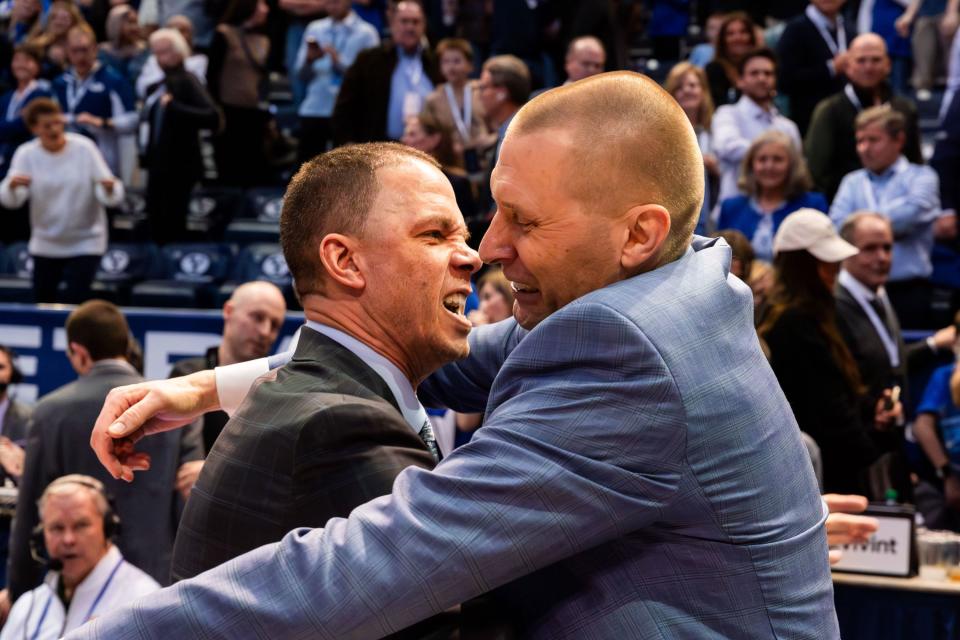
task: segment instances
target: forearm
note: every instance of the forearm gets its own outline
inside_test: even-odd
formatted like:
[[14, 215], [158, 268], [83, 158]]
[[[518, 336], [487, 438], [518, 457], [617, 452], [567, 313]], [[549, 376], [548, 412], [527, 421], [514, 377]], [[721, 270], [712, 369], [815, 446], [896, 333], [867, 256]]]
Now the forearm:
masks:
[[939, 438], [936, 427], [935, 419], [932, 414], [924, 413], [918, 416], [915, 421], [913, 427], [913, 432], [916, 439], [933, 467], [938, 469], [949, 463], [949, 459]]
[[960, 406], [960, 364], [958, 364], [951, 378], [950, 387], [951, 394], [954, 405]]

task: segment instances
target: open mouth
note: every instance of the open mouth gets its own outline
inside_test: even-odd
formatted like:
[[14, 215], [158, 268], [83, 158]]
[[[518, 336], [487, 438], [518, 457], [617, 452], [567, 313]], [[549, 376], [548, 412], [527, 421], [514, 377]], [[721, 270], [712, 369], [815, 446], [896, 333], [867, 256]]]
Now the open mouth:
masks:
[[539, 289], [521, 283], [515, 282], [510, 283], [511, 288], [515, 294], [535, 294], [539, 293]]
[[442, 302], [444, 308], [450, 313], [463, 317], [465, 312], [466, 295], [461, 293], [454, 294], [451, 294], [445, 297]]

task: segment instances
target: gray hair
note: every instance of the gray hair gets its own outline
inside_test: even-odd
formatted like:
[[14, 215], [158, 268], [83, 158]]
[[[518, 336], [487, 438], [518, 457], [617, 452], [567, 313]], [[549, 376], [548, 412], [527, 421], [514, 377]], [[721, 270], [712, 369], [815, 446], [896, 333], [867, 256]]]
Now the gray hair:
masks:
[[877, 219], [883, 222], [892, 229], [891, 221], [887, 216], [881, 213], [867, 210], [861, 210], [856, 212], [845, 218], [839, 230], [839, 234], [842, 239], [854, 245], [854, 236], [857, 227], [862, 220], [869, 218]]
[[42, 521], [45, 504], [51, 496], [72, 494], [78, 491], [87, 491], [102, 518], [107, 515], [110, 508], [103, 483], [93, 477], [81, 474], [70, 474], [56, 479], [47, 486], [37, 503], [40, 516]]
[[159, 29], [151, 34], [149, 41], [151, 48], [157, 43], [164, 40], [170, 42], [173, 47], [184, 61], [191, 55], [191, 50], [189, 45], [186, 40], [180, 32], [173, 28], [166, 27]]

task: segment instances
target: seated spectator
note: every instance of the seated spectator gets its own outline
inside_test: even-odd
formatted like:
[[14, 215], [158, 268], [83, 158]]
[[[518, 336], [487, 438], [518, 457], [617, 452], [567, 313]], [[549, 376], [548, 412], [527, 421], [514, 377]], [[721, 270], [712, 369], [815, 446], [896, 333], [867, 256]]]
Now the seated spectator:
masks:
[[847, 54], [848, 44], [853, 38], [853, 29], [848, 27], [841, 12], [844, 2], [835, 0], [813, 0], [806, 8], [804, 13], [788, 21], [778, 42], [777, 49], [780, 60], [780, 83], [782, 91], [789, 99], [789, 113], [802, 134], [806, 133], [813, 110], [820, 101], [843, 89], [846, 79], [845, 72], [849, 58]]
[[[47, 98], [37, 98], [24, 109], [24, 119], [36, 139], [21, 145], [14, 154], [8, 174], [0, 185], [0, 203], [10, 209], [17, 209], [29, 200], [31, 233], [28, 248], [34, 262], [34, 294], [37, 302], [81, 302], [89, 297], [92, 280], [107, 245], [107, 219], [104, 206], [118, 206], [124, 199], [123, 184], [114, 177], [94, 143], [82, 136], [65, 132], [62, 113], [57, 103]], [[62, 281], [67, 284], [63, 295], [57, 291]]]
[[40, 50], [29, 45], [20, 45], [15, 50], [11, 65], [12, 72], [17, 87], [0, 96], [0, 114], [3, 114], [0, 123], [0, 176], [6, 176], [13, 155], [17, 148], [33, 136], [22, 117], [22, 110], [34, 99], [40, 97], [52, 97], [52, 92], [48, 82], [38, 79], [42, 61], [42, 56]]
[[[960, 384], [960, 355], [957, 362], [943, 366], [935, 370], [929, 380], [917, 410], [917, 416], [913, 424], [913, 433], [929, 464], [922, 467], [919, 471], [922, 480], [933, 489], [932, 495], [926, 491], [924, 501], [918, 500], [918, 506], [928, 527], [934, 529], [945, 528], [960, 532], [960, 405], [958, 395]], [[960, 354], [960, 312], [954, 322], [957, 338], [954, 344], [955, 351]]]
[[16, 602], [0, 635], [0, 640], [14, 640], [27, 637], [49, 639], [61, 637], [95, 617], [110, 612], [160, 588], [159, 584], [148, 575], [126, 560], [110, 538], [118, 533], [119, 520], [112, 511], [102, 483], [90, 476], [71, 474], [56, 479], [44, 491], [39, 500], [42, 530], [42, 544], [50, 568], [42, 584], [26, 594]]
[[209, 65], [207, 75], [207, 85], [210, 94], [221, 107], [224, 118], [223, 131], [213, 140], [219, 181], [225, 184], [239, 186], [262, 184], [269, 172], [264, 143], [270, 120], [269, 112], [261, 107], [266, 97], [262, 91], [268, 74], [267, 65], [270, 43], [266, 35], [252, 31], [265, 22], [268, 12], [266, 0], [234, 0], [217, 26], [209, 52]]
[[436, 52], [439, 59], [441, 72], [445, 80], [424, 101], [424, 113], [429, 115], [443, 127], [452, 131], [456, 153], [463, 155], [463, 165], [470, 174], [480, 171], [480, 156], [484, 150], [493, 145], [496, 139], [487, 123], [477, 84], [468, 78], [473, 71], [473, 52], [470, 43], [463, 39], [452, 38], [443, 40], [437, 45]]
[[34, 32], [29, 40], [30, 44], [43, 50], [44, 62], [42, 73], [44, 77], [52, 79], [58, 76], [68, 65], [67, 46], [67, 37], [69, 30], [80, 24], [87, 24], [77, 6], [71, 2], [64, 0], [56, 0], [50, 4], [42, 30], [39, 22], [35, 28]]
[[333, 142], [333, 132], [331, 126], [331, 117], [344, 76], [360, 52], [378, 46], [381, 38], [373, 26], [363, 20], [353, 11], [349, 0], [332, 0], [327, 3], [327, 17], [312, 22], [306, 27], [292, 71], [306, 87], [305, 96], [299, 107], [300, 127], [300, 159], [305, 161], [327, 150]]
[[839, 237], [826, 214], [809, 209], [803, 209], [787, 217], [774, 238], [775, 283], [758, 331], [770, 350], [770, 363], [791, 406], [800, 429], [813, 437], [820, 448], [823, 460], [824, 490], [829, 493], [854, 493], [878, 499], [884, 497], [872, 491], [868, 479], [870, 466], [884, 453], [873, 438], [875, 433], [889, 430], [901, 414], [902, 408], [897, 402], [890, 411], [885, 409], [883, 399], [870, 412], [871, 420], [865, 422], [862, 404], [865, 400], [860, 372], [838, 329], [833, 293], [841, 261], [855, 254], [857, 250]]
[[810, 191], [812, 184], [805, 162], [794, 139], [782, 131], [770, 130], [759, 135], [750, 146], [742, 161], [738, 186], [741, 194], [722, 201], [717, 225], [719, 229], [735, 229], [749, 238], [757, 257], [768, 262], [773, 260], [773, 238], [780, 225], [788, 215], [802, 208], [810, 208], [826, 212], [827, 204], [822, 194]]
[[433, 156], [440, 164], [444, 174], [452, 184], [457, 203], [464, 217], [468, 220], [477, 215], [477, 206], [472, 185], [463, 168], [462, 157], [455, 149], [452, 130], [444, 127], [430, 113], [424, 112], [408, 119], [402, 143]]
[[498, 158], [500, 145], [510, 123], [517, 112], [529, 99], [531, 84], [530, 73], [525, 63], [517, 57], [510, 55], [501, 55], [489, 58], [483, 65], [479, 82], [477, 88], [480, 101], [489, 123], [497, 132], [497, 140], [494, 148], [492, 161], [488, 164], [492, 170]]
[[712, 150], [711, 128], [714, 108], [705, 73], [690, 62], [680, 62], [672, 68], [665, 82], [665, 90], [673, 96], [684, 110], [694, 129], [704, 161], [705, 180], [704, 199], [699, 220], [695, 232], [702, 235], [706, 233], [713, 202], [712, 195], [716, 191], [714, 187], [719, 173], [718, 159]]
[[203, 166], [198, 133], [203, 130], [217, 131], [222, 123], [220, 111], [199, 81], [185, 69], [184, 63], [191, 50], [178, 30], [165, 28], [153, 33], [150, 38], [151, 51], [165, 75], [162, 83], [154, 86], [152, 93], [145, 100], [141, 127], [142, 163], [148, 170], [146, 200], [152, 239], [160, 244], [187, 240], [186, 219], [188, 214], [190, 195], [195, 185], [203, 175]]
[[740, 63], [747, 53], [756, 49], [760, 44], [757, 38], [755, 25], [747, 14], [740, 12], [735, 12], [727, 15], [720, 27], [714, 59], [706, 65], [705, 70], [709, 83], [713, 102], [716, 107], [735, 103], [740, 97], [740, 91], [738, 87]]
[[67, 36], [69, 69], [53, 82], [54, 93], [65, 112], [69, 130], [74, 133], [79, 133], [95, 140], [113, 175], [122, 176], [121, 169], [120, 136], [134, 133], [138, 120], [132, 86], [125, 78], [108, 66], [102, 65], [97, 61], [97, 47], [94, 33], [88, 25], [82, 24], [70, 29]]
[[742, 233], [734, 229], [723, 229], [709, 235], [712, 237], [718, 237], [722, 238], [730, 245], [732, 254], [731, 260], [730, 273], [747, 283], [749, 275], [753, 271], [753, 267], [756, 255], [747, 237]]
[[861, 167], [856, 148], [854, 121], [858, 113], [866, 108], [887, 103], [906, 117], [906, 137], [904, 154], [910, 162], [922, 163], [916, 107], [909, 99], [893, 94], [887, 81], [890, 65], [883, 39], [876, 35], [867, 33], [856, 37], [849, 47], [846, 73], [849, 80], [842, 91], [820, 102], [815, 109], [804, 142], [805, 154], [816, 188], [832, 200], [844, 176]]
[[148, 48], [141, 31], [137, 16], [137, 11], [129, 5], [119, 5], [113, 7], [109, 12], [106, 23], [106, 29], [107, 41], [100, 44], [99, 49], [99, 59], [122, 75], [132, 85], [137, 79], [149, 53]]
[[[243, 284], [236, 288], [223, 307], [223, 334], [221, 344], [208, 349], [204, 355], [177, 361], [172, 368], [168, 377], [178, 377], [204, 370], [256, 359], [270, 354], [283, 323], [287, 307], [282, 293], [274, 284], [263, 281], [254, 281]], [[203, 434], [204, 452], [208, 454], [228, 419], [227, 414], [221, 410], [203, 415]], [[182, 493], [189, 493], [192, 482], [180, 484], [178, 477], [178, 487]], [[189, 463], [197, 473], [192, 473], [192, 481], [196, 479], [201, 461]]]
[[[180, 32], [191, 51], [191, 53], [184, 62], [185, 69], [199, 80], [201, 84], [206, 84], [208, 61], [206, 54], [193, 52], [193, 29], [192, 24], [186, 16], [180, 15], [175, 15], [166, 22], [166, 27], [175, 29]], [[141, 98], [145, 98], [151, 86], [163, 81], [164, 73], [157, 62], [156, 57], [150, 53], [136, 81], [136, 87], [137, 95]]]
[[47, 487], [62, 475], [82, 473], [95, 477], [107, 487], [114, 500], [116, 513], [125, 523], [123, 534], [116, 542], [129, 563], [144, 571], [161, 584], [168, 584], [173, 543], [179, 521], [178, 495], [174, 486], [177, 471], [184, 462], [201, 458], [199, 423], [191, 424], [183, 435], [175, 433], [160, 434], [143, 443], [148, 448], [149, 467], [132, 483], [116, 480], [101, 466], [89, 445], [90, 427], [111, 388], [143, 381], [126, 358], [130, 342], [129, 330], [125, 317], [116, 305], [100, 300], [91, 300], [75, 308], [65, 322], [66, 356], [79, 378], [43, 396], [36, 405], [27, 445], [27, 456], [19, 492], [10, 551], [11, 562], [8, 586], [13, 600], [40, 583], [41, 573], [28, 552], [31, 533], [41, 518], [36, 503]]
[[799, 150], [802, 144], [798, 128], [791, 120], [780, 114], [772, 102], [776, 92], [776, 61], [772, 50], [764, 48], [745, 54], [740, 63], [737, 87], [743, 94], [735, 104], [722, 106], [717, 109], [712, 126], [712, 145], [720, 163], [720, 185], [718, 200], [722, 201], [739, 193], [737, 186], [742, 161], [755, 138], [765, 131], [778, 130], [788, 135]]
[[886, 290], [902, 325], [909, 328], [930, 328], [929, 308], [931, 289], [928, 279], [933, 269], [930, 255], [933, 243], [933, 223], [941, 215], [938, 178], [934, 170], [926, 166], [911, 163], [903, 154], [906, 137], [906, 120], [902, 113], [884, 105], [862, 111], [855, 120], [857, 151], [864, 168], [845, 175], [830, 209], [830, 217], [838, 227], [855, 211], [866, 210], [885, 214], [892, 223], [895, 239], [890, 277]]
[[[21, 381], [22, 375], [15, 363], [15, 353], [8, 347], [0, 344], [0, 483], [12, 482], [17, 485], [22, 477], [25, 454], [24, 448], [29, 430], [29, 426], [32, 413], [32, 407], [16, 400], [10, 393], [10, 386]], [[6, 572], [11, 521], [11, 517], [8, 515], [0, 517], [0, 584], [6, 584]]]
[[425, 99], [442, 79], [435, 56], [429, 48], [423, 46], [426, 23], [422, 6], [418, 2], [403, 1], [396, 3], [390, 18], [391, 41], [361, 53], [345, 75], [334, 109], [333, 122], [335, 141], [337, 145], [375, 141], [398, 140], [402, 137], [406, 118], [421, 111]]
[[722, 22], [726, 18], [726, 14], [721, 12], [716, 12], [709, 15], [706, 21], [704, 32], [705, 42], [696, 45], [692, 49], [688, 59], [690, 63], [702, 69], [714, 58], [717, 39]]

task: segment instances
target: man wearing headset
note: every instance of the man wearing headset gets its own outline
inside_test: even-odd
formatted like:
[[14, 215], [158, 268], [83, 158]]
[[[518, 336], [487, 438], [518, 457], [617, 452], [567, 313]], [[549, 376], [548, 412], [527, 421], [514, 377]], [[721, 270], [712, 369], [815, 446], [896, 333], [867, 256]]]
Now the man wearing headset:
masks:
[[46, 563], [49, 569], [42, 584], [18, 599], [11, 611], [7, 623], [0, 632], [0, 640], [28, 639], [37, 640], [58, 638], [96, 616], [112, 610], [160, 588], [158, 583], [145, 573], [124, 560], [122, 554], [109, 538], [117, 532], [119, 520], [110, 507], [101, 482], [90, 476], [71, 474], [60, 478], [48, 485], [38, 503], [41, 520], [31, 544], [31, 552], [37, 555], [42, 543], [46, 551]]

